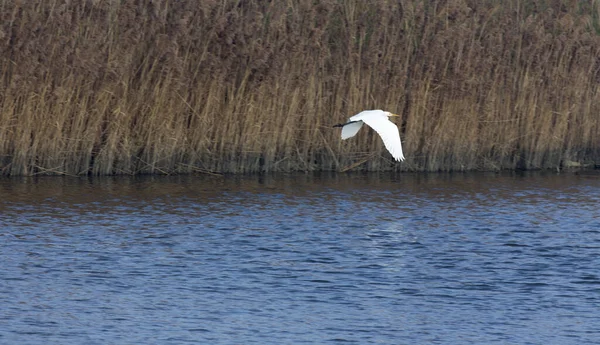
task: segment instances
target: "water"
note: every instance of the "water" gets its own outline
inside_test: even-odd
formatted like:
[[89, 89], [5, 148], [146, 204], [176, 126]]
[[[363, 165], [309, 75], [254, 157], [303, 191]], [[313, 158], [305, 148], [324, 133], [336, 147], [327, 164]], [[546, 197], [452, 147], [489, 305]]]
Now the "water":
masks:
[[600, 344], [600, 175], [570, 174], [364, 175], [323, 175], [296, 175], [261, 177], [167, 177], [84, 179], [56, 177], [0, 180], [0, 344], [336, 344]]

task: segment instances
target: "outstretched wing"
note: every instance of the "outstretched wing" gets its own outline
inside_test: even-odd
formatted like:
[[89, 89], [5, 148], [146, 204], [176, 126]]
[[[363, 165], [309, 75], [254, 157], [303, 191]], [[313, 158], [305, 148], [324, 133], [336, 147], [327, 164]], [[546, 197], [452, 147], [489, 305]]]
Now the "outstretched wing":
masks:
[[371, 117], [363, 117], [361, 120], [376, 131], [381, 137], [386, 148], [397, 161], [401, 161], [405, 159], [403, 154], [399, 132], [398, 127], [385, 116], [373, 116]]
[[342, 127], [341, 136], [342, 139], [347, 139], [357, 134], [357, 133], [360, 129], [363, 123], [363, 121], [354, 121], [346, 124]]

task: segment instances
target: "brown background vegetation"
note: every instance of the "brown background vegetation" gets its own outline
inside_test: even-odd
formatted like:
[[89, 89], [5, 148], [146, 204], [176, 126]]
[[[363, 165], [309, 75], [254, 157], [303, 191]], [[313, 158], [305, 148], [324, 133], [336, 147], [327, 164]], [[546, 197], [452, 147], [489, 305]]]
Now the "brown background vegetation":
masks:
[[[441, 170], [557, 168], [570, 162], [592, 163], [600, 161], [600, 1], [542, 0], [445, 0], [330, 0], [74, 1], [60, 0], [34, 1], [0, 0], [0, 168], [3, 174], [117, 174], [193, 172], [239, 172], [348, 169], [437, 171]], [[330, 128], [361, 110], [381, 108], [401, 115], [398, 122], [407, 161], [395, 164], [374, 132], [364, 129], [354, 138], [341, 142], [338, 129]]]

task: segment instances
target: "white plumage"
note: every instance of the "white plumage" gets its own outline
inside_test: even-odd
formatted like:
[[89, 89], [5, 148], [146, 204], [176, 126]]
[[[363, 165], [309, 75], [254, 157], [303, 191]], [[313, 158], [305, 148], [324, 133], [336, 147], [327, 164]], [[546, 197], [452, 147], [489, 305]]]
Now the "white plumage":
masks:
[[394, 123], [390, 121], [388, 117], [397, 115], [381, 110], [367, 110], [350, 117], [348, 123], [336, 125], [333, 127], [342, 127], [341, 138], [346, 139], [353, 137], [360, 129], [363, 123], [365, 123], [376, 131], [381, 137], [386, 148], [397, 161], [401, 161], [405, 159], [403, 152], [398, 128]]

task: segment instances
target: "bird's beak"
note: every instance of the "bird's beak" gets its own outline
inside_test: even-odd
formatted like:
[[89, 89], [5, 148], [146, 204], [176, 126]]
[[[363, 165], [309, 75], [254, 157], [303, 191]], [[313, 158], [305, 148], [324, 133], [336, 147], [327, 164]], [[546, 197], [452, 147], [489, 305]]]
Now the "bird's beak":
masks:
[[400, 115], [395, 114], [391, 113], [390, 112], [390, 116], [395, 116], [399, 117]]

